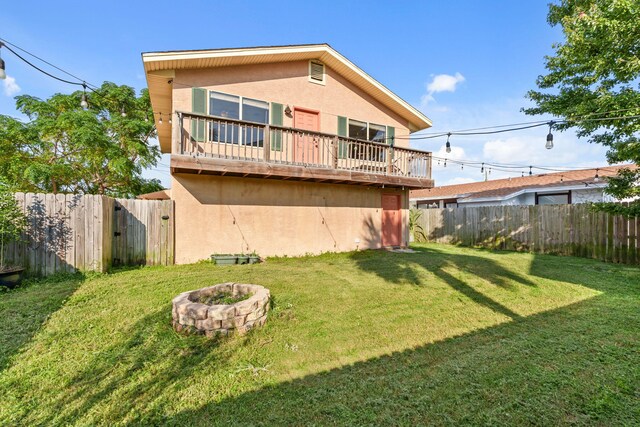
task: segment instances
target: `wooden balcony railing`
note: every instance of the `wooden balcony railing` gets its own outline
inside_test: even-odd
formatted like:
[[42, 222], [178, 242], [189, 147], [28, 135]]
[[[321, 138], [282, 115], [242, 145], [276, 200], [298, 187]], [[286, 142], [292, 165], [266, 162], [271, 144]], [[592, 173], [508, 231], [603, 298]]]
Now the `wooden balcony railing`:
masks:
[[431, 179], [431, 153], [387, 144], [342, 137], [335, 135], [298, 129], [182, 112], [178, 112], [179, 134], [173, 154], [283, 164], [295, 166], [307, 166], [368, 173], [381, 175]]

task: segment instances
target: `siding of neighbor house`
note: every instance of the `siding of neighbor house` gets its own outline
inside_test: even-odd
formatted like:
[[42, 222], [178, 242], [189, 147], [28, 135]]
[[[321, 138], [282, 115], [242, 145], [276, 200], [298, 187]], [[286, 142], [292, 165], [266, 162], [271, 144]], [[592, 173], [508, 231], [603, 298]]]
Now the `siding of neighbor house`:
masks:
[[[351, 185], [208, 176], [189, 174], [173, 174], [171, 198], [175, 200], [176, 263], [187, 263], [206, 258], [213, 253], [256, 252], [262, 256], [315, 254], [330, 251], [345, 251], [380, 247], [381, 213], [381, 193], [401, 194], [403, 245], [408, 241], [408, 190], [400, 191]], [[396, 136], [408, 136], [409, 130], [406, 121], [326, 66], [326, 85], [308, 82], [308, 61], [186, 70], [176, 70], [173, 93], [173, 109], [179, 111], [191, 111], [192, 86], [260, 100], [319, 111], [321, 132], [337, 134], [338, 116], [394, 127]], [[293, 127], [293, 119], [284, 115], [284, 126]], [[397, 146], [408, 146], [408, 140], [397, 140]]]
[[[535, 205], [536, 196], [535, 192], [522, 194], [503, 200], [488, 201], [470, 202], [460, 203], [459, 206], [466, 207], [500, 205]], [[602, 188], [586, 188], [583, 190], [571, 190], [571, 203], [573, 204], [593, 202], [600, 202], [605, 201]], [[560, 188], [551, 192], [561, 192], [568, 191]], [[544, 192], [539, 192], [539, 194], [549, 193], [546, 189]]]

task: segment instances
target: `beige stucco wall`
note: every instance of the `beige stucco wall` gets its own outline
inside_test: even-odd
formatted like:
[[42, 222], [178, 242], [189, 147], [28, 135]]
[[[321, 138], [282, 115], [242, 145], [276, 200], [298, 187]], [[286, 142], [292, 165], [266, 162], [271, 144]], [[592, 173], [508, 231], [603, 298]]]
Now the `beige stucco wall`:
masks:
[[391, 191], [384, 189], [358, 186], [243, 178], [208, 176], [189, 174], [174, 174], [172, 182], [172, 197], [175, 201], [176, 262], [182, 264], [208, 258], [212, 253], [250, 253], [254, 251], [262, 256], [318, 254], [324, 252], [337, 252], [380, 247], [381, 209], [381, 196], [382, 192], [401, 194], [403, 219], [403, 245], [408, 242], [408, 191]]
[[[192, 87], [199, 87], [240, 96], [248, 97], [268, 102], [275, 102], [290, 106], [292, 110], [298, 108], [320, 111], [321, 132], [337, 134], [337, 116], [343, 116], [353, 119], [395, 127], [396, 137], [406, 137], [410, 133], [406, 121], [326, 65], [326, 85], [319, 84], [308, 81], [308, 61], [291, 62], [228, 67], [221, 67], [210, 69], [177, 70], [173, 84], [173, 110], [190, 112], [192, 107]], [[397, 139], [395, 145], [409, 147], [409, 139]], [[284, 126], [293, 127], [293, 118], [285, 116]]]

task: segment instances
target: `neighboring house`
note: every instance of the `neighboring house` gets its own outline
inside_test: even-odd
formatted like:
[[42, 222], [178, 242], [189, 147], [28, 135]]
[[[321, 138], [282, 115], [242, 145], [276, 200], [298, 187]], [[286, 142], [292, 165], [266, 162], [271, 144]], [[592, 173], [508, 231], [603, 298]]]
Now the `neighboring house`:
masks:
[[603, 191], [607, 184], [606, 178], [617, 174], [618, 170], [622, 168], [635, 168], [634, 164], [620, 166], [606, 166], [599, 168], [569, 171], [487, 181], [437, 187], [427, 189], [411, 191], [410, 200], [411, 205], [420, 208], [464, 207], [475, 206], [508, 205], [569, 204], [593, 202], [611, 201], [610, 196], [605, 195]]
[[143, 53], [142, 57], [162, 153], [171, 153], [170, 167], [172, 178], [170, 197], [175, 201], [176, 263], [184, 263], [206, 258], [213, 253], [255, 252], [261, 255], [292, 255], [404, 245], [408, 242], [408, 189], [431, 187], [431, 153], [410, 149], [408, 137], [411, 133], [432, 126], [428, 118], [326, 44], [310, 45]]

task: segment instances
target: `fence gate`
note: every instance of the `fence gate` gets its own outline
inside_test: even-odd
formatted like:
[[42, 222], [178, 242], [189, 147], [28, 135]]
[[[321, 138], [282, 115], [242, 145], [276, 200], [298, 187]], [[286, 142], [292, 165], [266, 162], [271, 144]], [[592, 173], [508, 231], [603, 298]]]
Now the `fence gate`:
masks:
[[173, 230], [174, 216], [173, 201], [169, 200], [155, 201], [145, 200], [115, 199], [113, 217], [112, 257], [114, 266], [125, 265], [169, 265], [174, 263], [174, 235]]

